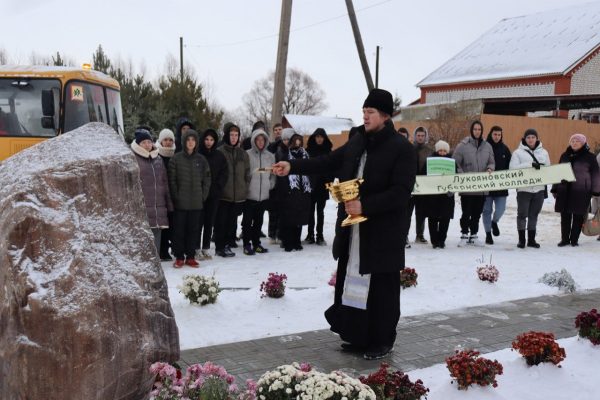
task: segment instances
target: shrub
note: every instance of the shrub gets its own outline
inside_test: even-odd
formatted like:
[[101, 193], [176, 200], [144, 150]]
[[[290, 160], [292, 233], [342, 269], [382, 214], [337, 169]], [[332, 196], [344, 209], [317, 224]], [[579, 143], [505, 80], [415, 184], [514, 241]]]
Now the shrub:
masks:
[[268, 371], [260, 377], [257, 383], [257, 399], [264, 400], [309, 399], [356, 400], [360, 399], [369, 400], [376, 400], [375, 395], [370, 387], [340, 371], [334, 371], [328, 374], [322, 373], [313, 369], [307, 364], [292, 363], [294, 364], [280, 366], [272, 371]]
[[412, 286], [416, 286], [417, 285], [417, 281], [418, 275], [415, 269], [413, 268], [407, 267], [400, 271], [400, 281], [402, 288], [408, 288]]
[[540, 279], [539, 282], [546, 284], [546, 285], [556, 287], [561, 290], [572, 293], [576, 291], [577, 284], [576, 283], [570, 274], [566, 269], [563, 269], [559, 272], [553, 272], [544, 274]]
[[493, 387], [497, 387], [496, 375], [503, 375], [503, 366], [496, 360], [492, 361], [479, 356], [480, 352], [473, 350], [468, 350], [458, 351], [454, 355], [446, 359], [446, 364], [452, 378], [456, 380], [459, 390], [467, 390], [471, 385], [476, 384], [482, 386], [492, 385]]
[[517, 336], [516, 340], [512, 342], [512, 348], [519, 351], [520, 354], [525, 358], [528, 365], [537, 365], [543, 362], [551, 362], [557, 366], [566, 356], [565, 350], [558, 345], [553, 334], [551, 333], [530, 331]]
[[187, 275], [183, 277], [183, 284], [178, 287], [181, 293], [189, 300], [191, 304], [195, 304], [206, 305], [215, 303], [220, 292], [219, 283], [213, 277], [209, 277], [198, 275]]
[[497, 268], [493, 265], [484, 265], [486, 266], [481, 266], [477, 268], [477, 272], [478, 276], [481, 281], [487, 281], [491, 283], [493, 283], [497, 281], [499, 276], [499, 272]]
[[587, 312], [583, 312], [578, 315], [575, 320], [575, 325], [579, 330], [579, 335], [580, 337], [589, 339], [594, 345], [600, 345], [600, 316], [595, 308]]
[[284, 296], [285, 292], [285, 285], [288, 277], [284, 274], [273, 273], [269, 273], [267, 280], [262, 282], [260, 287], [260, 291], [264, 293], [260, 296], [263, 297], [279, 298]]
[[389, 370], [389, 365], [385, 363], [381, 363], [379, 370], [367, 376], [362, 376], [358, 378], [362, 383], [367, 385], [372, 389], [375, 394], [377, 399], [386, 400], [419, 400], [424, 396], [426, 400], [429, 389], [425, 387], [420, 379], [413, 383], [410, 379], [408, 375], [399, 370], [393, 371]]

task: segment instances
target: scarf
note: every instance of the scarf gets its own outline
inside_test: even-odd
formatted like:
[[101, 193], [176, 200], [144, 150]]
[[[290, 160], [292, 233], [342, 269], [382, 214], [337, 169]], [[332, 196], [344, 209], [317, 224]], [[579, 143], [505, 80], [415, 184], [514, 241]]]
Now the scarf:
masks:
[[[290, 174], [288, 177], [290, 189], [293, 190], [295, 189], [300, 190], [304, 193], [310, 193], [312, 190], [309, 177], [305, 175]], [[301, 147], [297, 149], [293, 149], [288, 150], [288, 160], [297, 159], [308, 159], [309, 157], [308, 153], [306, 152], [304, 148]]]
[[[360, 224], [351, 225], [351, 237], [350, 242], [349, 257], [343, 291], [342, 298], [342, 304], [351, 307], [366, 310], [370, 284], [370, 274], [361, 275], [359, 271], [360, 267]], [[364, 167], [366, 162], [367, 154], [365, 150], [361, 157], [357, 174], [357, 178], [362, 178]]]
[[174, 143], [173, 146], [169, 148], [170, 147], [163, 147], [159, 142], [155, 142], [155, 147], [158, 149], [158, 153], [164, 158], [172, 158], [175, 152], [175, 147]]

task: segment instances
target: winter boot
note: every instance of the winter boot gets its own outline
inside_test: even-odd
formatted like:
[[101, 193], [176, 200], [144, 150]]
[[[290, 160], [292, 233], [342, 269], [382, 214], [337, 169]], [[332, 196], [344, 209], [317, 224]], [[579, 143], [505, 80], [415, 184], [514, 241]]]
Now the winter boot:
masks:
[[494, 236], [499, 236], [500, 234], [499, 228], [497, 222], [492, 221], [492, 232]]
[[243, 253], [246, 255], [255, 255], [255, 250], [253, 249], [251, 244], [245, 244], [243, 248]]
[[307, 244], [315, 244], [315, 240], [314, 235], [310, 234], [308, 234], [304, 241]]
[[528, 233], [527, 246], [528, 247], [536, 248], [540, 248], [540, 244], [535, 241], [536, 231], [537, 230], [528, 230], [527, 233]]
[[472, 246], [481, 247], [485, 246], [484, 245], [478, 238], [479, 237], [475, 234], [473, 234], [469, 236], [467, 243], [468, 244]]
[[462, 233], [461, 236], [459, 244], [458, 242], [458, 247], [463, 247], [467, 246], [467, 243], [469, 239], [469, 237], [467, 233]]
[[519, 229], [518, 232], [519, 240], [517, 246], [519, 248], [524, 249], [526, 245], [525, 238], [525, 230], [523, 230]]
[[415, 241], [415, 243], [427, 244], [428, 242], [424, 237], [423, 235], [417, 235]]
[[489, 245], [493, 245], [494, 243], [491, 232], [486, 232], [486, 238], [485, 243]]
[[325, 240], [324, 239], [323, 235], [317, 235], [316, 242], [317, 245], [321, 246], [325, 246], [327, 244]]

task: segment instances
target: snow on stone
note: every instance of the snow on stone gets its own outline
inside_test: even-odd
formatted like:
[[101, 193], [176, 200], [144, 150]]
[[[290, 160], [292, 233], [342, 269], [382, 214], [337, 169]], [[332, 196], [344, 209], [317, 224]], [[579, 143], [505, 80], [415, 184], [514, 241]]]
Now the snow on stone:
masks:
[[597, 49], [600, 44], [600, 2], [594, 2], [551, 11], [504, 19], [487, 32], [417, 84], [418, 87], [443, 84], [513, 78], [565, 73], [588, 55]]

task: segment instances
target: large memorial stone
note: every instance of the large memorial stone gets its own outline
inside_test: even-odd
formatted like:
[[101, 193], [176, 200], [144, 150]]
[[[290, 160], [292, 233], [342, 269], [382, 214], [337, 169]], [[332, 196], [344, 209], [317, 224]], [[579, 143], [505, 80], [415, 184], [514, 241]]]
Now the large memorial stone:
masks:
[[178, 331], [168, 296], [167, 286], [154, 246], [153, 238], [147, 223], [137, 164], [129, 148], [111, 128], [104, 124], [94, 123], [39, 144], [0, 163], [0, 399], [60, 400], [121, 399], [145, 399], [154, 380], [147, 370], [154, 361], [176, 361], [179, 357]]

